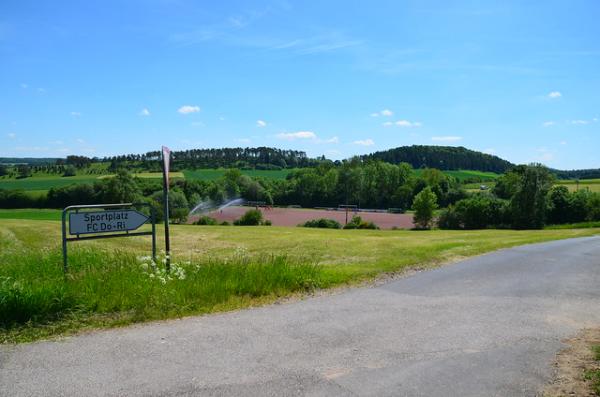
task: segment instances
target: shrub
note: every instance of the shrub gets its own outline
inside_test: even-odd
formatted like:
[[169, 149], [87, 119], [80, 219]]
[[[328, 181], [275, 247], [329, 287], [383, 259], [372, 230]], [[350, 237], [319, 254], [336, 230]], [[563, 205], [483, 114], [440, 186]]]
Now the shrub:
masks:
[[319, 228], [340, 229], [342, 227], [340, 223], [332, 219], [322, 218], [318, 218], [320, 219], [315, 219], [307, 221], [299, 226], [306, 227], [315, 228]]
[[261, 225], [263, 221], [263, 215], [261, 211], [256, 209], [252, 209], [247, 211], [242, 217], [234, 221], [234, 225], [241, 226], [254, 226]]
[[62, 176], [64, 177], [68, 177], [75, 176], [76, 174], [76, 169], [74, 166], [70, 165], [66, 167], [64, 172]]
[[263, 224], [265, 226], [271, 226], [272, 224], [271, 220], [268, 220], [268, 219], [264, 221]]
[[229, 226], [231, 225], [228, 221], [224, 221], [219, 224], [222, 226]]
[[363, 219], [359, 216], [354, 216], [348, 224], [347, 224], [342, 228], [347, 229], [379, 229], [379, 227], [375, 224], [373, 222], [369, 221], [361, 220]]
[[426, 229], [430, 228], [433, 218], [434, 212], [437, 207], [437, 198], [435, 193], [433, 193], [430, 187], [426, 187], [415, 196], [413, 203], [413, 210], [415, 210], [413, 221], [418, 229]]
[[502, 226], [508, 223], [507, 201], [483, 194], [477, 194], [469, 198], [461, 200], [454, 205], [442, 211], [438, 220], [438, 226], [443, 229], [479, 229]]
[[214, 218], [204, 215], [203, 215], [195, 222], [193, 223], [196, 225], [217, 225], [217, 220]]

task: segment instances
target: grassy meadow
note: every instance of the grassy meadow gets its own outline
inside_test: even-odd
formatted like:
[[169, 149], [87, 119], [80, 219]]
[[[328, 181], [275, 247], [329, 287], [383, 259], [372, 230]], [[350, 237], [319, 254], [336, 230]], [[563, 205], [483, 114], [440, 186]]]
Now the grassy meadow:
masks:
[[[295, 228], [174, 225], [172, 229], [173, 271], [167, 275], [161, 262], [154, 268], [148, 259], [151, 244], [148, 236], [70, 243], [69, 248], [70, 274], [63, 278], [60, 245], [60, 222], [44, 220], [0, 219], [0, 340], [4, 342], [27, 341], [70, 333], [83, 329], [115, 326], [150, 320], [236, 309], [271, 302], [283, 296], [306, 293], [315, 289], [355, 283], [371, 279], [383, 273], [425, 268], [506, 247], [564, 238], [594, 235], [600, 233], [600, 228], [525, 231], [497, 230], [459, 231], [422, 231], [339, 230]], [[41, 210], [38, 219], [53, 214]], [[159, 232], [159, 247], [164, 245]]]

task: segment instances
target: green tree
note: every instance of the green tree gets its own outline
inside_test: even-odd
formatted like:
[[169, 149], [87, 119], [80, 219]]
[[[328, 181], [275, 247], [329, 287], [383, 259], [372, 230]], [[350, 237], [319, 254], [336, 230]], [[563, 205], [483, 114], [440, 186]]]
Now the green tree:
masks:
[[71, 165], [68, 165], [65, 169], [65, 170], [62, 176], [64, 177], [68, 177], [75, 176], [76, 174], [76, 170], [75, 166]]
[[120, 169], [114, 177], [106, 178], [100, 186], [100, 191], [99, 195], [105, 203], [124, 203], [141, 201], [141, 192], [134, 177], [126, 169]]
[[429, 229], [433, 220], [434, 212], [437, 207], [437, 198], [430, 187], [426, 187], [415, 196], [413, 203], [413, 209], [415, 213], [413, 217], [413, 221], [418, 229]]
[[8, 174], [8, 167], [6, 165], [2, 164], [0, 164], [0, 176], [4, 176]]
[[535, 229], [542, 228], [546, 222], [547, 201], [548, 193], [554, 182], [554, 177], [546, 167], [540, 164], [533, 164], [522, 168], [518, 181], [516, 191], [512, 197], [510, 204], [513, 222], [513, 227], [517, 229]]
[[548, 221], [553, 224], [569, 223], [571, 208], [570, 194], [567, 187], [562, 185], [552, 187], [548, 199]]
[[17, 166], [17, 178], [19, 178], [20, 179], [29, 177], [31, 174], [31, 168], [26, 164], [22, 164]]

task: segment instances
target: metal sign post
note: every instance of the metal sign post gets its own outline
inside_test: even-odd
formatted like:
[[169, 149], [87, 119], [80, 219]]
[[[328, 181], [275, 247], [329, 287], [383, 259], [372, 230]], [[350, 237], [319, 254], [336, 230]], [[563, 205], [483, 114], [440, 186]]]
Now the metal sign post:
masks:
[[[152, 235], [152, 258], [156, 262], [156, 232], [155, 224], [156, 218], [154, 209], [149, 203], [123, 203], [118, 204], [76, 205], [64, 208], [62, 214], [62, 238], [63, 260], [63, 270], [66, 275], [68, 271], [67, 242], [94, 239]], [[150, 219], [152, 227], [152, 232], [140, 232], [130, 233], [149, 221]], [[143, 206], [150, 208], [150, 217], [138, 212], [135, 208]], [[68, 234], [76, 237], [67, 237], [67, 214], [69, 223]]]
[[165, 240], [166, 262], [166, 271], [169, 272], [170, 270], [170, 245], [169, 222], [169, 179], [170, 157], [170, 149], [164, 145], [162, 148], [163, 172], [163, 193], [164, 211], [165, 233]]

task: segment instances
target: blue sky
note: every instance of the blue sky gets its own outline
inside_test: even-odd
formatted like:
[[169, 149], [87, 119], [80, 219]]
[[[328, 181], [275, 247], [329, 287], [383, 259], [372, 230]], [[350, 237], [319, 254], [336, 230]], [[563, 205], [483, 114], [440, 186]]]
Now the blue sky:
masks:
[[395, 1], [373, 2], [343, 1], [113, 1], [91, 2], [3, 0], [0, 5], [0, 156], [64, 156], [71, 153], [98, 156], [155, 150], [164, 144], [174, 149], [263, 145], [302, 150], [336, 159], [409, 144], [459, 145], [492, 153], [517, 163], [538, 161], [562, 169], [600, 167], [600, 1]]

